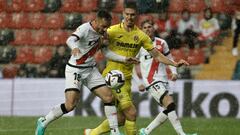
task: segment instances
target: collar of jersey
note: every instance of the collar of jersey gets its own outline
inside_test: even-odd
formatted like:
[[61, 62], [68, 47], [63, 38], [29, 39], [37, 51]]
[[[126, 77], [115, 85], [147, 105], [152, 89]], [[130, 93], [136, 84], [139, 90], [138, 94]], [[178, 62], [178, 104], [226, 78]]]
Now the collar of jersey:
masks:
[[[124, 24], [123, 23], [125, 22], [121, 22], [120, 24], [120, 28], [126, 31], [127, 31], [123, 26]], [[137, 26], [135, 24], [133, 30], [130, 31], [132, 31], [137, 29]]]

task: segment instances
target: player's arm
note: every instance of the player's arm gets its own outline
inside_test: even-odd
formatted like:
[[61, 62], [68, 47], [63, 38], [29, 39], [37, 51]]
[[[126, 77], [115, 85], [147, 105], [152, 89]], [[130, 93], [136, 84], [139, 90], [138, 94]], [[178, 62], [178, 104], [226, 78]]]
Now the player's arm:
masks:
[[71, 47], [72, 52], [71, 50], [71, 54], [74, 56], [76, 56], [80, 55], [80, 51], [77, 45], [77, 43], [79, 39], [77, 36], [75, 36], [71, 35], [66, 41], [66, 45], [67, 44], [70, 49]]
[[176, 62], [172, 60], [169, 59], [161, 53], [155, 48], [154, 48], [148, 52], [154, 57], [152, 58], [154, 58], [158, 61], [163, 63], [167, 65], [171, 65], [175, 67], [179, 67], [183, 65], [189, 65], [189, 63], [184, 60], [181, 59], [180, 61]]
[[[177, 71], [176, 67], [170, 65], [169, 67], [171, 71], [172, 75], [171, 73], [171, 79], [172, 81], [176, 81], [178, 77], [177, 72]], [[170, 52], [166, 55], [167, 57], [167, 58], [173, 61], [173, 58]]]
[[109, 49], [107, 48], [109, 47], [105, 46], [101, 48], [101, 50], [105, 56], [105, 57], [114, 61], [125, 63], [131, 64], [135, 64], [139, 63], [139, 60], [135, 58], [131, 57], [127, 57], [120, 55], [119, 55], [115, 53]]

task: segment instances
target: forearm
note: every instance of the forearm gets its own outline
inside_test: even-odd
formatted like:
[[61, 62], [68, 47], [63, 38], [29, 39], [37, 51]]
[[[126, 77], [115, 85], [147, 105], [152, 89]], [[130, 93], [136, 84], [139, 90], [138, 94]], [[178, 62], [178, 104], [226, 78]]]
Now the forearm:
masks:
[[126, 57], [124, 56], [119, 55], [110, 50], [106, 47], [102, 47], [104, 48], [101, 48], [101, 50], [106, 58], [114, 61], [121, 62], [125, 63], [126, 61]]
[[163, 63], [167, 65], [170, 65], [176, 67], [177, 65], [177, 63], [172, 60], [169, 59], [161, 53], [155, 49], [154, 49], [150, 51], [150, 54], [158, 61]]

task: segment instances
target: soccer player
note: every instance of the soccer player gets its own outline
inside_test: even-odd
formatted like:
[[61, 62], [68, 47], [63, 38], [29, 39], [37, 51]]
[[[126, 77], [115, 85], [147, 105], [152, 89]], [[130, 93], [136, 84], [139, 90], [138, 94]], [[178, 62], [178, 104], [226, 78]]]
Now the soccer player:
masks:
[[[142, 47], [138, 55], [140, 62], [140, 68], [141, 70], [143, 83], [146, 89], [153, 97], [158, 103], [158, 104], [164, 108], [165, 108], [165, 110], [159, 113], [155, 119], [145, 128], [139, 129], [140, 135], [147, 135], [151, 133], [155, 128], [163, 123], [168, 119], [176, 131], [178, 135], [186, 135], [183, 130], [180, 122], [177, 116], [175, 109], [175, 105], [173, 99], [171, 95], [172, 93], [169, 88], [168, 80], [166, 70], [166, 65], [162, 63], [160, 63], [154, 59], [153, 60], [152, 56], [143, 48]], [[153, 22], [149, 20], [145, 20], [147, 21], [142, 22], [141, 27], [144, 32], [150, 36], [153, 41], [153, 44], [156, 49], [172, 60], [173, 59], [167, 44], [165, 40], [155, 37], [154, 38], [154, 33]], [[171, 66], [170, 65], [170, 69], [172, 73], [171, 78], [174, 82], [177, 78], [177, 72], [175, 67]]]
[[[157, 61], [162, 62], [168, 65], [172, 65], [177, 67], [185, 64], [189, 64], [185, 61], [181, 59], [178, 63], [170, 60], [163, 55], [156, 49], [153, 46], [151, 39], [142, 31], [135, 25], [137, 14], [137, 7], [135, 2], [127, 2], [124, 6], [123, 16], [124, 18], [122, 23], [115, 25], [111, 26], [107, 31], [109, 38], [109, 42], [108, 49], [119, 55], [130, 57], [135, 57], [138, 53], [141, 47], [145, 48]], [[137, 135], [136, 122], [136, 109], [132, 101], [131, 88], [131, 83], [133, 64], [127, 64], [116, 62], [117, 61], [108, 60], [105, 70], [103, 71], [103, 75], [110, 71], [115, 69], [123, 72], [125, 76], [125, 83], [122, 88], [118, 91], [113, 90], [113, 92], [118, 104], [118, 113], [119, 117], [124, 119], [123, 123], [119, 123], [122, 125], [124, 124], [125, 135]], [[109, 124], [107, 120], [104, 120], [98, 127], [94, 129], [86, 129], [84, 133], [86, 135], [98, 135], [109, 131]]]
[[[63, 115], [73, 110], [77, 104], [80, 98], [81, 86], [84, 85], [90, 89], [94, 94], [101, 98], [104, 103], [104, 111], [109, 123], [112, 135], [119, 135], [117, 116], [116, 114], [117, 112], [115, 105], [113, 103], [113, 95], [111, 90], [106, 86], [105, 81], [100, 73], [96, 67], [96, 63], [93, 56], [101, 45], [101, 41], [105, 41], [102, 38], [107, 29], [111, 24], [111, 20], [112, 18], [110, 14], [104, 10], [100, 10], [93, 21], [85, 23], [79, 26], [66, 41], [67, 45], [72, 49], [72, 55], [68, 62], [66, 66], [65, 73], [65, 103], [56, 106], [44, 117], [40, 117], [37, 122], [37, 126], [36, 130], [35, 135], [44, 135], [45, 130], [49, 123], [57, 119]], [[114, 60], [124, 62], [128, 62], [135, 61], [130, 58], [121, 56], [115, 55], [117, 56], [112, 55], [115, 53], [107, 53], [106, 55]]]

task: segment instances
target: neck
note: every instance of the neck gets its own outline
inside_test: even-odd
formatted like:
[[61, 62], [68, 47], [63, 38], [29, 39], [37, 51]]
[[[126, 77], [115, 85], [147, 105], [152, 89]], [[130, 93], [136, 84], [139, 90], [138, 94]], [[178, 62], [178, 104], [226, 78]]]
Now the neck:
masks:
[[127, 26], [123, 21], [123, 26], [126, 31], [132, 31], [134, 29], [134, 25], [132, 26]]
[[97, 27], [96, 20], [94, 20], [90, 22], [91, 25], [94, 30], [96, 31]]

